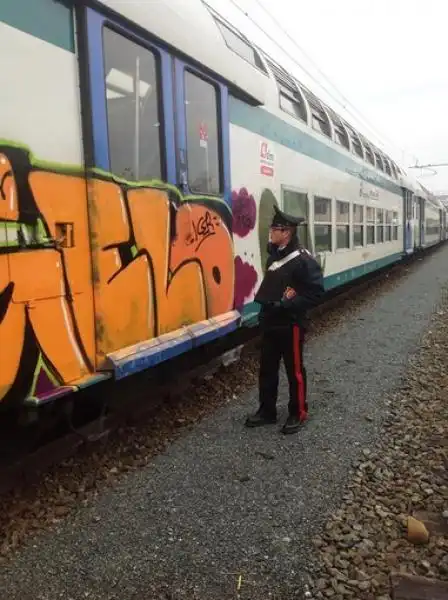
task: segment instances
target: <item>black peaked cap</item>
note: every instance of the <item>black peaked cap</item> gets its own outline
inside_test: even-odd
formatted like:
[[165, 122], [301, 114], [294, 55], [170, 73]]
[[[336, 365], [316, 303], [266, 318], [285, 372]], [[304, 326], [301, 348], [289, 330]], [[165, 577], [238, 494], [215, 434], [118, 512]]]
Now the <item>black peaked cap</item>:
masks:
[[272, 221], [271, 226], [278, 227], [296, 227], [305, 221], [304, 217], [296, 217], [288, 214], [282, 211], [274, 204], [274, 215]]

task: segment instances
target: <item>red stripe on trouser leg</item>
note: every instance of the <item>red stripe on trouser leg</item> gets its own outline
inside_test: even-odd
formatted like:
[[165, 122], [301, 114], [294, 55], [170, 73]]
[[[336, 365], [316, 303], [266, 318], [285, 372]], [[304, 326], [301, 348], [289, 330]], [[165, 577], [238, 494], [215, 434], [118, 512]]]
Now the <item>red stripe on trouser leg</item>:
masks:
[[294, 325], [293, 328], [293, 346], [294, 368], [294, 372], [297, 380], [298, 400], [298, 416], [300, 421], [304, 421], [307, 417], [307, 413], [305, 405], [305, 390], [300, 353], [300, 332], [298, 326]]

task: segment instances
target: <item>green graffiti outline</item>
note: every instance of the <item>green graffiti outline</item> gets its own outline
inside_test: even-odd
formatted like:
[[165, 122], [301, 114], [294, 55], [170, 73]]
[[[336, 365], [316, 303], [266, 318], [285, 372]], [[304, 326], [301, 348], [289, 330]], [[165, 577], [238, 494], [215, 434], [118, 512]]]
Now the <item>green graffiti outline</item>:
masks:
[[39, 351], [39, 356], [35, 368], [32, 381], [28, 392], [27, 397], [34, 397], [35, 392], [39, 375], [42, 369], [49, 379], [53, 385], [57, 388], [64, 386], [64, 382], [58, 380], [57, 376], [52, 372], [51, 367], [47, 363], [43, 354], [42, 351]]
[[23, 235], [26, 242], [23, 246], [25, 248], [42, 248], [55, 247], [55, 243], [53, 239], [47, 235], [43, 221], [39, 216], [35, 224], [31, 224], [18, 221], [10, 221], [0, 220], [0, 225], [4, 225], [6, 235], [5, 240], [0, 240], [0, 248], [17, 248], [22, 247], [19, 241], [19, 231]]
[[216, 202], [225, 207], [231, 217], [232, 214], [231, 209], [227, 202], [219, 196], [191, 194], [184, 194], [175, 186], [169, 182], [165, 182], [159, 179], [143, 180], [137, 182], [131, 181], [116, 175], [109, 171], [96, 167], [88, 168], [67, 163], [59, 163], [38, 158], [30, 147], [26, 144], [7, 139], [0, 138], [0, 146], [15, 148], [23, 151], [27, 153], [31, 167], [44, 171], [65, 175], [71, 175], [83, 178], [87, 182], [95, 176], [108, 181], [112, 181], [129, 189], [136, 189], [147, 188], [158, 189], [162, 191], [171, 191], [181, 203], [199, 203], [209, 201]]

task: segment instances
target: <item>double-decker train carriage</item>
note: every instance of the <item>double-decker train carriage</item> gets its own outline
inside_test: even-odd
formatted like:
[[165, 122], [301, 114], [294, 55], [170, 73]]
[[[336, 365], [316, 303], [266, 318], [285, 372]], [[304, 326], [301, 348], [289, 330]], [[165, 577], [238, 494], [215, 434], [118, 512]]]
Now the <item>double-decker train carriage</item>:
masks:
[[0, 136], [0, 406], [42, 405], [104, 380], [123, 378], [220, 339], [256, 322], [257, 307], [253, 299], [262, 276], [269, 222], [274, 204], [307, 220], [300, 228], [301, 241], [320, 258], [328, 290], [400, 260], [404, 255], [446, 238], [446, 210], [440, 202], [313, 93], [200, 0], [144, 2], [49, 0], [3, 0], [0, 6], [0, 50], [3, 57]]

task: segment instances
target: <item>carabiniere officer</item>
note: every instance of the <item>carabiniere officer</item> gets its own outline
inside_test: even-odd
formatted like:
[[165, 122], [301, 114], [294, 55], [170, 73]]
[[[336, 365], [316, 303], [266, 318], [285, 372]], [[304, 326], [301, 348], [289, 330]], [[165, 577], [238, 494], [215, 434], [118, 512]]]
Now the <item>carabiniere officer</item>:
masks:
[[289, 415], [282, 430], [286, 434], [297, 432], [308, 416], [306, 371], [303, 362], [303, 352], [307, 310], [318, 304], [324, 293], [323, 276], [320, 266], [308, 251], [299, 245], [297, 234], [297, 227], [304, 219], [294, 217], [283, 212], [274, 205], [274, 215], [270, 229], [269, 255], [266, 266], [265, 276], [254, 299], [261, 304], [260, 319], [262, 339], [259, 374], [259, 410], [253, 415], [248, 417], [246, 423], [247, 428], [277, 423], [277, 402], [280, 360], [283, 359], [289, 383]]

